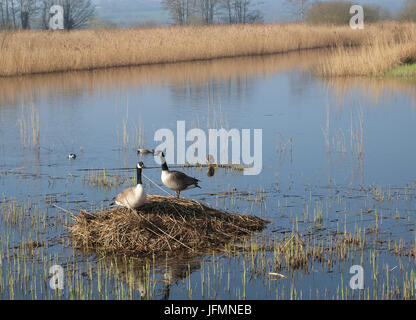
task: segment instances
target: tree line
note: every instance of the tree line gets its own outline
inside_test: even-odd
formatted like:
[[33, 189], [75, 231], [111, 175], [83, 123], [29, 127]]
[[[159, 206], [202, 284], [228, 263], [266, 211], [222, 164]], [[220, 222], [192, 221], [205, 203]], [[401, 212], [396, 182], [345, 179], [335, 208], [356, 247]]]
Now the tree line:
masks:
[[61, 5], [64, 10], [64, 25], [67, 30], [83, 28], [87, 26], [88, 21], [95, 16], [95, 7], [91, 1], [92, 0], [0, 0], [0, 29], [30, 29], [34, 28], [39, 29], [49, 29], [50, 9], [53, 5]]
[[[168, 10], [174, 23], [178, 25], [197, 24], [234, 23], [254, 23], [263, 21], [263, 14], [258, 8], [261, 1], [243, 0], [162, 0], [164, 8]], [[354, 3], [350, 1], [334, 0], [325, 1], [313, 0], [285, 0], [282, 5], [294, 16], [296, 21], [317, 24], [348, 24], [351, 17], [349, 10]], [[374, 22], [384, 20], [416, 21], [416, 0], [405, 0], [401, 11], [395, 16], [386, 9], [379, 5], [363, 5], [365, 16], [365, 22]]]
[[[349, 10], [356, 3], [349, 1], [342, 1], [338, 0], [332, 1], [295, 0], [294, 0], [287, 0], [296, 6], [298, 10], [297, 11], [302, 21], [313, 24], [335, 24], [339, 25], [348, 24], [351, 17]], [[416, 21], [416, 0], [405, 0], [403, 5], [401, 11], [394, 15], [388, 10], [380, 5], [370, 4], [372, 5], [362, 5], [364, 10], [364, 22], [375, 22], [385, 20]]]
[[256, 23], [263, 22], [263, 16], [261, 12], [258, 8], [261, 3], [260, 1], [244, 0], [162, 0], [162, 5], [169, 13], [174, 23], [178, 25], [197, 24], [204, 24], [206, 25], [218, 23], [227, 23], [231, 24], [242, 23]]
[[[64, 10], [64, 27], [68, 30], [92, 27], [100, 20], [96, 15], [95, 6], [91, 0], [0, 0], [0, 29], [49, 29], [50, 11], [51, 5], [61, 5]], [[170, 14], [173, 24], [182, 25], [240, 24], [249, 23], [262, 23], [264, 19], [261, 10], [262, 0], [161, 0], [162, 7]], [[332, 0], [327, 1], [311, 0], [285, 0], [283, 8], [289, 8], [297, 21], [315, 24], [348, 24], [350, 17], [349, 8], [354, 4], [350, 1]], [[405, 0], [402, 10], [395, 16], [390, 12], [379, 5], [364, 5], [365, 22], [373, 22], [382, 20], [393, 19], [405, 21], [416, 21], [416, 0]], [[115, 23], [109, 23], [107, 27], [114, 27]], [[117, 6], [117, 0], [113, 4]]]

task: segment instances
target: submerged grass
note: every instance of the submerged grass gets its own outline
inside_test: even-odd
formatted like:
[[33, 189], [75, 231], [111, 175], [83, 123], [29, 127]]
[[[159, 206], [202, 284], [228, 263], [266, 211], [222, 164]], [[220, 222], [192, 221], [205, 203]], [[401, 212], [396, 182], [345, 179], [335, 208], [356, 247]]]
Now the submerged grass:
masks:
[[[347, 204], [352, 198], [348, 191], [326, 199], [310, 198], [298, 199], [312, 214], [295, 214], [290, 224], [282, 228], [292, 208], [280, 208], [278, 229], [253, 235], [234, 237], [218, 251], [208, 248], [203, 254], [203, 259], [196, 253], [197, 257], [190, 257], [188, 249], [159, 230], [161, 229], [186, 245], [185, 240], [175, 233], [186, 222], [186, 228], [194, 228], [193, 221], [203, 230], [212, 235], [216, 222], [210, 225], [211, 219], [203, 220], [203, 215], [192, 216], [191, 212], [199, 212], [201, 205], [195, 201], [171, 198], [172, 202], [167, 204], [164, 197], [156, 196], [154, 205], [144, 208], [147, 213], [134, 214], [128, 211], [107, 212], [103, 214], [84, 213], [85, 223], [109, 223], [104, 218], [121, 224], [115, 237], [119, 239], [130, 236], [131, 230], [125, 228], [126, 218], [136, 222], [145, 217], [157, 227], [142, 219], [140, 224], [163, 236], [159, 237], [149, 230], [147, 235], [151, 240], [159, 238], [159, 246], [165, 245], [166, 253], [160, 256], [150, 254], [145, 257], [127, 254], [115, 255], [111, 252], [90, 245], [91, 251], [77, 250], [75, 243], [66, 237], [63, 227], [73, 221], [63, 220], [63, 216], [32, 202], [20, 203], [12, 199], [2, 199], [0, 210], [0, 221], [4, 231], [0, 236], [0, 298], [11, 299], [19, 298], [32, 299], [146, 299], [169, 298], [172, 287], [186, 298], [216, 299], [220, 298], [241, 299], [262, 297], [280, 299], [358, 299], [416, 299], [416, 283], [413, 269], [416, 253], [414, 236], [398, 231], [398, 237], [391, 234], [389, 224], [383, 226], [383, 220], [390, 219], [399, 231], [401, 225], [407, 227], [410, 233], [414, 220], [396, 220], [394, 209], [373, 209], [354, 214]], [[409, 207], [413, 208], [416, 188], [414, 184], [396, 188], [372, 185], [356, 192], [366, 195], [366, 208], [383, 201], [398, 209], [404, 203], [409, 202]], [[351, 275], [347, 272], [352, 264], [359, 264], [365, 268], [365, 290], [351, 290], [349, 286]], [[49, 268], [57, 263], [64, 268], [64, 289], [51, 289]], [[220, 220], [224, 233], [221, 237], [228, 237], [224, 227], [236, 228], [227, 221]], [[171, 241], [169, 245], [178, 246], [176, 251], [168, 249], [166, 240]], [[406, 210], [402, 209], [397, 212], [405, 218]], [[232, 216], [214, 211], [213, 215]], [[336, 208], [345, 207], [345, 212], [340, 213]], [[170, 213], [160, 218], [162, 210]], [[241, 222], [244, 229], [250, 222]], [[181, 207], [180, 216], [174, 209]], [[201, 222], [208, 222], [204, 229]], [[238, 225], [232, 219], [231, 224]]]
[[114, 175], [108, 174], [106, 169], [101, 169], [97, 170], [88, 170], [88, 175], [84, 175], [84, 182], [88, 184], [91, 187], [104, 189], [104, 191], [108, 191], [115, 187], [122, 185], [129, 178], [121, 176], [118, 174]]

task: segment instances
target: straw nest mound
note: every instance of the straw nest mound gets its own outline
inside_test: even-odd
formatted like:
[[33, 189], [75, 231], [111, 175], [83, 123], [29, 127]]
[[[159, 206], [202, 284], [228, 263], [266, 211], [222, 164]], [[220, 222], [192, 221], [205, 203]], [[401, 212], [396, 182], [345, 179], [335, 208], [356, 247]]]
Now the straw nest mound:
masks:
[[82, 210], [81, 214], [73, 217], [75, 221], [69, 228], [73, 240], [78, 247], [85, 248], [92, 248], [97, 250], [121, 253], [146, 255], [177, 251], [201, 252], [208, 249], [217, 249], [234, 240], [241, 240], [253, 232], [262, 230], [269, 221], [252, 216], [234, 215], [208, 207], [194, 200], [180, 199], [155, 195], [149, 195], [146, 203], [136, 211], [120, 208], [94, 213], [90, 213]]

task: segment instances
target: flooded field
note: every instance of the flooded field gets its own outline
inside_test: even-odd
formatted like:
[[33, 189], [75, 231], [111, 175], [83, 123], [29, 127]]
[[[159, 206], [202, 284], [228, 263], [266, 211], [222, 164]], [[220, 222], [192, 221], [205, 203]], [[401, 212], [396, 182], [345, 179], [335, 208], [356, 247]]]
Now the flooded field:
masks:
[[[416, 295], [415, 259], [416, 185], [416, 149], [413, 144], [416, 133], [416, 83], [375, 78], [323, 79], [314, 77], [309, 70], [326, 51], [312, 51], [300, 53], [104, 70], [100, 71], [39, 75], [0, 79], [0, 299], [366, 299], [414, 299]], [[66, 227], [72, 223], [71, 213], [108, 207], [117, 193], [134, 184], [135, 176], [134, 166], [138, 158], [137, 147], [155, 148], [154, 133], [162, 127], [177, 131], [177, 121], [185, 121], [186, 128], [262, 129], [262, 172], [258, 175], [244, 175], [240, 169], [217, 168], [213, 177], [207, 177], [205, 168], [182, 168], [184, 172], [201, 180], [201, 189], [186, 190], [180, 195], [229, 212], [256, 216], [271, 221], [265, 230], [210, 254], [192, 256], [188, 254], [147, 257], [110, 255], [74, 248]], [[160, 168], [144, 169], [144, 185], [148, 194], [166, 195], [160, 179]], [[63, 288], [52, 289], [51, 281], [62, 266]], [[159, 167], [152, 154], [138, 156], [149, 167]], [[354, 286], [356, 277], [362, 270], [363, 286]], [[77, 154], [75, 159], [67, 158], [70, 153]]]

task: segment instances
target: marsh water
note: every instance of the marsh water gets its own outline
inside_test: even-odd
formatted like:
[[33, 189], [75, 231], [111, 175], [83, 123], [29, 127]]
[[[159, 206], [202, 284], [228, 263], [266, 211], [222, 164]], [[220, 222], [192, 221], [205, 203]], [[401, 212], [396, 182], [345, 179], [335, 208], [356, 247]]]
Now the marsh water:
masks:
[[[416, 83], [383, 78], [323, 79], [315, 76], [310, 70], [327, 51], [308, 52], [185, 63], [19, 77], [0, 79], [0, 193], [1, 197], [0, 236], [0, 298], [7, 299], [84, 299], [346, 299], [414, 298], [415, 281], [416, 161]], [[248, 176], [237, 170], [217, 169], [214, 177], [207, 177], [203, 168], [183, 168], [186, 173], [200, 179], [202, 189], [185, 190], [182, 195], [232, 213], [255, 215], [270, 221], [268, 228], [244, 243], [250, 250], [194, 257], [168, 256], [164, 259], [133, 257], [100, 256], [93, 252], [73, 249], [65, 225], [72, 223], [71, 216], [55, 206], [77, 213], [82, 209], [91, 210], [108, 206], [117, 193], [134, 183], [135, 171], [117, 168], [133, 168], [138, 158], [136, 147], [155, 148], [154, 133], [162, 127], [176, 132], [177, 121], [185, 121], [186, 129], [199, 128], [206, 131], [211, 128], [262, 129], [262, 170], [259, 175]], [[299, 267], [291, 259], [290, 252], [283, 254], [284, 246], [304, 244], [307, 237], [309, 246], [318, 248], [321, 256], [308, 255], [306, 264]], [[147, 169], [144, 181], [148, 194], [165, 194], [147, 178], [161, 186], [160, 169]], [[54, 265], [62, 266], [65, 282], [62, 290], [52, 289], [50, 268]], [[364, 283], [362, 289], [352, 289], [350, 268], [355, 265], [362, 266]], [[157, 166], [152, 154], [140, 157], [147, 166]], [[283, 241], [280, 249], [261, 246], [272, 241]], [[76, 159], [68, 159], [68, 153], [76, 153]]]

